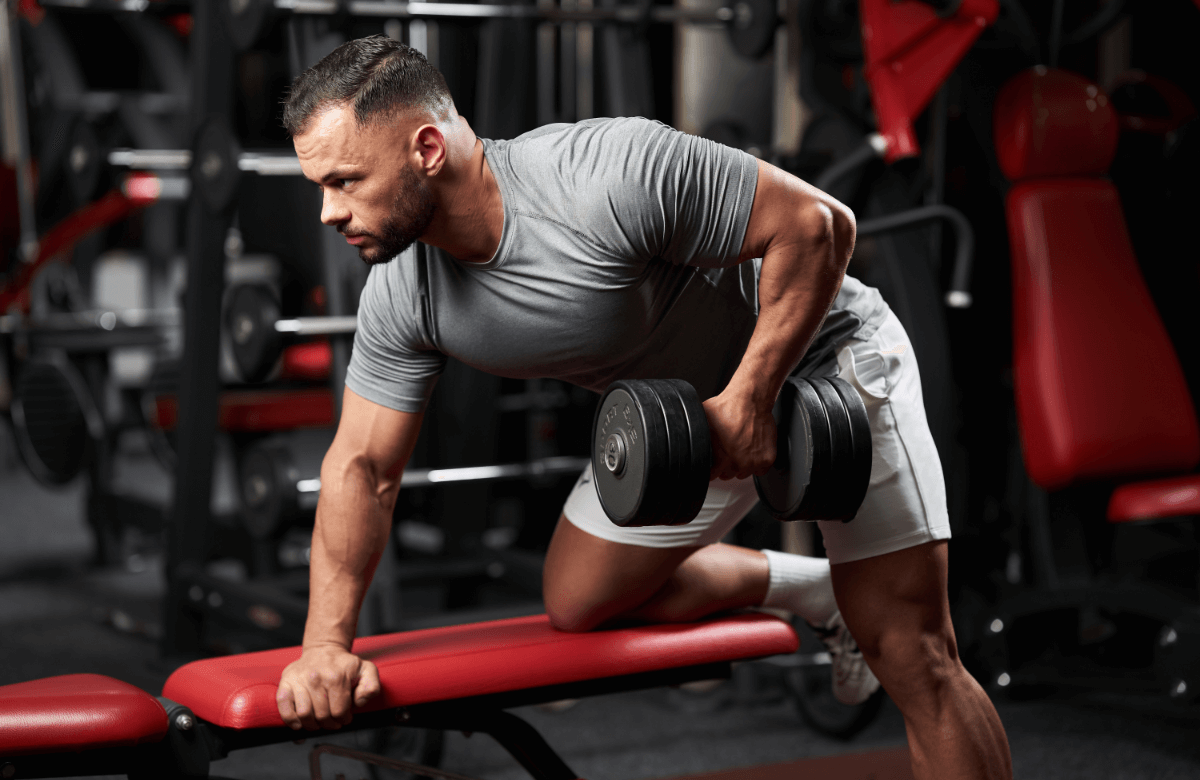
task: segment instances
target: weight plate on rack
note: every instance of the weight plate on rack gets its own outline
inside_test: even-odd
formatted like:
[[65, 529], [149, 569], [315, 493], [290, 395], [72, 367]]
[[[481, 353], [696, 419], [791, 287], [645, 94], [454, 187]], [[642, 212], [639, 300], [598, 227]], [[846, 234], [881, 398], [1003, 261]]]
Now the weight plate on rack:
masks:
[[761, 59], [772, 47], [779, 21], [775, 0], [736, 0], [733, 6], [733, 17], [728, 23], [728, 36], [733, 49], [742, 57], [753, 60]]
[[296, 473], [287, 448], [278, 442], [268, 441], [250, 446], [242, 456], [239, 471], [242, 503], [240, 515], [243, 527], [254, 539], [270, 539], [286, 526], [286, 521], [296, 512], [295, 489]]
[[47, 485], [61, 485], [73, 479], [87, 465], [93, 449], [93, 443], [104, 436], [103, 421], [82, 377], [64, 357], [31, 361], [23, 367], [18, 378], [10, 408], [16, 440], [23, 459], [33, 476]]
[[90, 124], [85, 119], [81, 118], [74, 121], [64, 163], [64, 168], [71, 192], [78, 203], [88, 203], [96, 189], [101, 169], [101, 158], [100, 145]]
[[273, 369], [282, 351], [282, 338], [275, 328], [275, 323], [280, 317], [280, 306], [274, 292], [263, 284], [242, 284], [230, 291], [226, 313], [226, 327], [229, 334], [233, 357], [241, 378], [247, 382], [260, 382], [267, 378]]
[[873, 445], [868, 412], [861, 396], [849, 382], [838, 377], [833, 377], [828, 380], [841, 399], [849, 415], [854, 447], [854, 459], [849, 471], [850, 476], [847, 482], [847, 506], [853, 506], [853, 513], [846, 519], [852, 519], [865, 498], [869, 485], [873, 463]]
[[828, 487], [824, 505], [819, 509], [820, 519], [849, 521], [857, 510], [857, 504], [851, 504], [853, 497], [851, 492], [855, 459], [854, 438], [850, 417], [840, 396], [826, 377], [812, 377], [809, 382], [820, 398], [825, 408], [830, 427], [831, 456]]
[[236, 198], [240, 176], [238, 165], [240, 149], [226, 120], [213, 116], [204, 122], [197, 134], [194, 146], [191, 172], [193, 185], [211, 212], [219, 212], [229, 207]]

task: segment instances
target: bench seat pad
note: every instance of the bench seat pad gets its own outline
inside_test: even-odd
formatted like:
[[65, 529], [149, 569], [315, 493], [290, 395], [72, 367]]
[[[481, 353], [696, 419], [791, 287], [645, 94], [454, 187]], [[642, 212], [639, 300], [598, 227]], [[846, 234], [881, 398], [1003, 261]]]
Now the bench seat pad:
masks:
[[[378, 665], [383, 693], [361, 710], [368, 711], [704, 664], [761, 657], [795, 651], [799, 643], [791, 626], [777, 618], [756, 612], [719, 617], [694, 623], [636, 626], [582, 633], [563, 633], [552, 628], [546, 615], [533, 616], [361, 638], [354, 643], [354, 652]], [[294, 647], [197, 661], [179, 668], [167, 681], [162, 696], [189, 707], [200, 718], [223, 727], [241, 729], [282, 726], [274, 698], [283, 667], [299, 657], [301, 648]]]
[[130, 684], [105, 676], [94, 674], [72, 674], [0, 686], [0, 756], [26, 755], [131, 746], [162, 740], [168, 729], [167, 715], [162, 705], [150, 694]]

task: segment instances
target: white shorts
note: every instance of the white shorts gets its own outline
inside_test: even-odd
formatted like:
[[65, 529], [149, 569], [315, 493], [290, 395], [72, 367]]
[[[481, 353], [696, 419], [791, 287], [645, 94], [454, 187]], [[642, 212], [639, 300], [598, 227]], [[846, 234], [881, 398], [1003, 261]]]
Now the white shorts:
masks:
[[[838, 350], [839, 376], [854, 385], [866, 404], [872, 432], [873, 460], [869, 488], [860, 510], [852, 522], [819, 521], [828, 557], [833, 564], [863, 559], [950, 537], [945, 488], [939, 456], [926, 420], [917, 361], [905, 330], [894, 314], [890, 313], [882, 325], [868, 340], [848, 339]], [[563, 513], [574, 526], [602, 539], [636, 546], [661, 548], [702, 546], [718, 542], [748, 513], [758, 500], [752, 479], [712, 481], [699, 517], [682, 526], [622, 528], [610, 522], [598, 499], [589, 467], [582, 473], [565, 504]]]

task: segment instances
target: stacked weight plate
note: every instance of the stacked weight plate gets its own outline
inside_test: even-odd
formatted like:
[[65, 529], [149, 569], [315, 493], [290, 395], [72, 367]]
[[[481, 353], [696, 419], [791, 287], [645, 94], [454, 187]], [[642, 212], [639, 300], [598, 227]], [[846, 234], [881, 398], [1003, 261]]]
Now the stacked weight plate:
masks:
[[689, 522], [698, 514], [707, 491], [711, 462], [711, 444], [705, 412], [694, 389], [684, 380], [654, 380], [617, 381], [608, 388], [600, 403], [594, 427], [593, 472], [602, 506], [614, 523], [621, 526], [676, 525]]
[[863, 500], [869, 483], [872, 455], [869, 420], [863, 400], [849, 383], [839, 378], [814, 378], [792, 377], [786, 381], [775, 406], [774, 415], [779, 427], [777, 459], [769, 471], [755, 480], [757, 491], [765, 507], [777, 518], [783, 520], [852, 520]]

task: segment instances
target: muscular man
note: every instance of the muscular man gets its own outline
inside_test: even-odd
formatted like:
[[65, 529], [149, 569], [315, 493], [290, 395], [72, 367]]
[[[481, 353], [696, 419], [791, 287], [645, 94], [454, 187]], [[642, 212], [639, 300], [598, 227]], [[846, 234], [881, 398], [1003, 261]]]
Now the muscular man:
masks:
[[[597, 120], [545, 127], [510, 141], [479, 140], [456, 110], [443, 78], [420, 54], [385, 37], [349, 41], [297, 79], [283, 113], [305, 175], [323, 189], [322, 222], [336, 227], [372, 267], [362, 299], [340, 426], [322, 467], [322, 488], [311, 552], [311, 598], [302, 657], [283, 672], [277, 699], [282, 718], [294, 728], [337, 727], [380, 689], [376, 668], [349, 653], [362, 597], [384, 547], [403, 469], [415, 442], [425, 406], [448, 356], [504, 377], [555, 377], [599, 392], [617, 378], [679, 377], [698, 388], [714, 435], [713, 481], [700, 517], [684, 527], [622, 529], [607, 521], [586, 471], [566, 503], [547, 555], [544, 589], [547, 612], [558, 629], [584, 632], [617, 617], [662, 621], [689, 621], [716, 611], [763, 605], [788, 609], [821, 628], [836, 660], [835, 691], [845, 701], [862, 701], [880, 680], [904, 714], [917, 777], [1005, 777], [1011, 774], [1006, 738], [992, 704], [958, 660], [946, 595], [948, 525], [940, 464], [925, 420], [915, 357], [904, 330], [876, 291], [843, 274], [854, 240], [854, 217], [845, 206], [792, 176], [738, 151], [641, 119]], [[875, 460], [868, 495], [855, 521], [822, 525], [829, 561], [718, 543], [756, 501], [751, 478], [775, 459], [774, 401], [787, 375], [796, 369], [811, 374], [836, 373], [851, 382], [868, 404]]]

